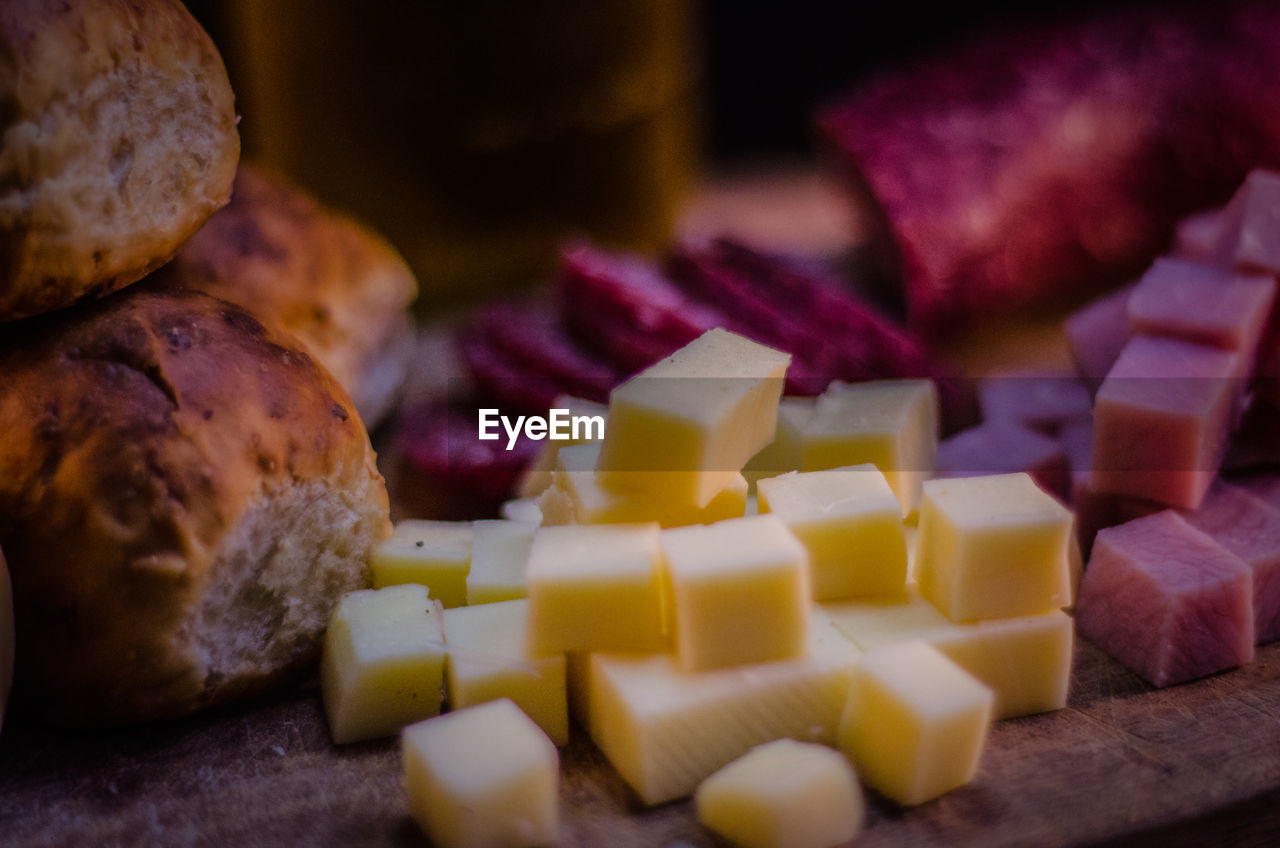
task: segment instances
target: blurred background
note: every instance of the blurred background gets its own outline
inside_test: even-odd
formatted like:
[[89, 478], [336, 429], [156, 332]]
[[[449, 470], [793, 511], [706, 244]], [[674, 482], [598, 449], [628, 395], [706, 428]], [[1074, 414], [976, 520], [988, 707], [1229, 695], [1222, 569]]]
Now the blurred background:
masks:
[[[544, 276], [562, 239], [580, 233], [608, 246], [652, 251], [663, 245], [690, 207], [717, 202], [707, 186], [735, 186], [734, 174], [805, 173], [815, 158], [810, 127], [813, 106], [878, 68], [1020, 13], [1008, 3], [922, 4], [761, 0], [497, 0], [483, 3], [328, 0], [187, 0], [220, 48], [233, 78], [246, 155], [276, 167], [328, 201], [366, 218], [387, 234], [411, 262], [422, 286], [421, 311], [473, 301], [493, 290], [520, 287]], [[792, 226], [796, 239], [837, 239], [841, 222], [809, 221], [803, 208], [814, 188], [801, 179], [789, 202], [738, 204], [775, 217], [764, 226]], [[1036, 14], [1089, 4], [1056, 2], [1037, 6]]]

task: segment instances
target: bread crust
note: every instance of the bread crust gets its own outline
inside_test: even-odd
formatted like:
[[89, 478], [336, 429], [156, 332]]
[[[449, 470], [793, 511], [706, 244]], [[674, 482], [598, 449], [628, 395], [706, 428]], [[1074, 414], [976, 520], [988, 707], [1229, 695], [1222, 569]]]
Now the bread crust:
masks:
[[351, 217], [329, 209], [277, 173], [242, 162], [229, 205], [215, 214], [180, 250], [161, 274], [176, 285], [200, 290], [242, 305], [261, 319], [295, 334], [348, 391], [365, 421], [372, 424], [389, 412], [414, 351], [411, 318], [406, 310], [418, 291], [416, 281], [404, 260], [385, 239]]
[[0, 4], [0, 283], [0, 321], [30, 316], [114, 291], [137, 280], [161, 264], [229, 197], [240, 148], [232, 93], [221, 58], [205, 32], [177, 0], [8, 0]]
[[201, 294], [143, 284], [107, 299], [12, 325], [0, 341], [0, 545], [9, 559], [17, 616], [17, 692], [57, 721], [82, 724], [113, 723], [176, 715], [253, 692], [315, 658], [328, 609], [342, 592], [367, 585], [367, 551], [389, 532], [387, 494], [363, 425], [342, 388], [289, 336], [264, 326], [238, 306]]

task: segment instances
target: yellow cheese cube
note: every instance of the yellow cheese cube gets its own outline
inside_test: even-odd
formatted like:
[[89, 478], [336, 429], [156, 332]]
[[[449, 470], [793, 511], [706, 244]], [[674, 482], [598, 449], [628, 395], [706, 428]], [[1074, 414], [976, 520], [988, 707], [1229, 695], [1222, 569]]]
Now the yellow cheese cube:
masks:
[[608, 409], [605, 405], [579, 398], [568, 396], [560, 396], [555, 399], [552, 409], [565, 409], [569, 418], [600, 418], [600, 427], [581, 426], [575, 434], [570, 428], [565, 439], [547, 439], [535, 460], [522, 475], [517, 487], [520, 498], [534, 498], [550, 486], [559, 450], [564, 447], [599, 441], [607, 424]]
[[922, 483], [933, 471], [937, 451], [938, 405], [936, 389], [930, 380], [885, 380], [857, 384], [833, 383], [818, 399], [814, 413], [804, 427], [801, 470], [810, 471], [870, 463], [881, 470], [900, 502], [902, 515], [907, 517], [916, 509]]
[[871, 464], [842, 469], [797, 473], [793, 472], [758, 481], [759, 511], [777, 514], [808, 551], [814, 600], [825, 600], [878, 595], [902, 595], [907, 571], [906, 541], [899, 502], [880, 471]]
[[804, 429], [815, 408], [816, 399], [807, 397], [783, 397], [779, 402], [774, 440], [749, 460], [742, 472], [749, 483], [790, 471], [797, 471], [801, 469]]
[[396, 525], [392, 536], [374, 549], [370, 558], [374, 588], [411, 583], [427, 586], [432, 598], [439, 600], [447, 608], [465, 605], [467, 595], [466, 583], [471, 555], [472, 529], [470, 522], [407, 520]]
[[758, 746], [704, 780], [694, 795], [699, 822], [735, 845], [745, 848], [825, 848], [850, 841], [861, 829], [865, 820], [865, 803], [856, 777], [846, 757], [824, 745], [781, 739]]
[[445, 655], [440, 603], [429, 598], [425, 587], [411, 583], [378, 590], [364, 590], [346, 594], [335, 607], [327, 627], [322, 662], [322, 690], [326, 714], [334, 741], [340, 744], [394, 734], [406, 724], [440, 713]]
[[579, 650], [664, 650], [666, 643], [657, 524], [541, 527], [535, 535], [526, 573], [529, 599], [528, 642], [531, 653], [537, 655]]
[[912, 805], [922, 803], [970, 781], [976, 772], [992, 718], [994, 693], [985, 685], [926, 643], [917, 641], [882, 647], [863, 654], [856, 669], [839, 730], [839, 746], [850, 758], [864, 783], [901, 804]]
[[469, 573], [467, 579], [467, 604], [484, 604], [527, 597], [525, 570], [537, 525], [527, 522], [499, 520], [481, 520], [473, 523], [473, 535]]
[[956, 624], [947, 619], [911, 587], [903, 601], [854, 601], [821, 605], [839, 631], [865, 652], [886, 645], [918, 640], [927, 642], [994, 690], [996, 697], [996, 717], [1009, 718], [1063, 708], [1066, 704], [1071, 665], [1074, 628], [1071, 618], [1059, 610], [1039, 615]]
[[927, 638], [940, 631], [957, 627], [944, 616], [929, 602], [920, 596], [914, 586], [908, 586], [898, 598], [882, 598], [826, 603], [821, 605], [839, 631], [865, 652], [886, 645]]
[[564, 654], [530, 657], [526, 649], [528, 600], [513, 600], [447, 610], [444, 614], [444, 627], [448, 656], [446, 679], [450, 705], [456, 709], [505, 697], [509, 698], [537, 723], [557, 746], [567, 745], [569, 737], [566, 686], [566, 663]]
[[1069, 605], [1071, 596], [1068, 557], [1072, 520], [1070, 511], [1038, 487], [1027, 473], [933, 480], [926, 483], [921, 505], [917, 572], [920, 592], [953, 621], [1031, 615]]
[[533, 722], [509, 699], [500, 699], [417, 723], [405, 729], [402, 736], [404, 780], [411, 815], [438, 848], [485, 848], [552, 845], [557, 841], [559, 818], [559, 768], [557, 748]]
[[499, 512], [502, 518], [512, 521], [521, 521], [536, 524], [542, 523], [542, 517], [538, 497], [528, 497], [509, 500], [502, 503]]
[[1066, 706], [1070, 679], [1074, 628], [1072, 619], [1059, 609], [1045, 614], [1005, 619], [996, 619], [949, 626], [927, 637], [930, 644], [993, 690], [996, 696], [995, 713], [998, 718], [1009, 718], [1060, 709]]
[[696, 672], [684, 671], [671, 654], [592, 653], [589, 658], [587, 724], [593, 740], [645, 804], [656, 804], [688, 796], [706, 776], [760, 744], [784, 737], [832, 745], [859, 650], [837, 633], [825, 616], [815, 610], [812, 620], [811, 649], [804, 657]]
[[[546, 525], [634, 523], [658, 522], [663, 528], [710, 522], [741, 516], [745, 513], [748, 485], [742, 474], [734, 474], [730, 483], [702, 507], [663, 498], [643, 489], [612, 489], [601, 486], [595, 470], [601, 448], [599, 444], [564, 447], [558, 455], [553, 487], [542, 494], [540, 505]], [[635, 472], [636, 475], [663, 472]]]
[[806, 648], [811, 594], [805, 550], [776, 515], [762, 515], [662, 531], [660, 535], [665, 561], [676, 651], [681, 666], [689, 671], [803, 655]]
[[675, 502], [704, 506], [732, 481], [749, 459], [774, 439], [779, 398], [790, 356], [721, 329], [714, 329], [612, 390], [608, 424], [598, 467], [603, 485], [624, 490], [639, 487]]

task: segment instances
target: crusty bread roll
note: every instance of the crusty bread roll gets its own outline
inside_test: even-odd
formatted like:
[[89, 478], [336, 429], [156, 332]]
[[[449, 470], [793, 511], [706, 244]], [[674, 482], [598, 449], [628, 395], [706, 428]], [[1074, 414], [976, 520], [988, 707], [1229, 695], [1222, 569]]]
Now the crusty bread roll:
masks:
[[140, 278], [167, 259], [229, 196], [240, 151], [233, 97], [223, 63], [209, 38], [178, 0], [6, 0], [0, 4], [0, 210], [0, 321], [37, 314], [118, 289]]
[[350, 217], [324, 208], [312, 197], [276, 174], [241, 164], [230, 204], [211, 218], [179, 251], [162, 273], [177, 285], [202, 291], [241, 304], [263, 320], [284, 328], [298, 337], [347, 390], [364, 420], [372, 426], [389, 411], [406, 376], [414, 351], [414, 334], [407, 308], [418, 290], [413, 274], [395, 249], [384, 239]]
[[265, 327], [241, 308], [200, 293], [159, 289], [147, 282], [100, 301], [7, 326], [0, 342], [0, 546], [8, 556], [15, 601], [17, 636], [15, 695], [32, 700], [56, 722], [83, 724], [113, 723], [176, 715], [253, 692], [315, 658], [330, 607], [343, 592], [368, 585], [367, 553], [390, 532], [386, 489], [364, 428], [344, 391], [290, 336]]

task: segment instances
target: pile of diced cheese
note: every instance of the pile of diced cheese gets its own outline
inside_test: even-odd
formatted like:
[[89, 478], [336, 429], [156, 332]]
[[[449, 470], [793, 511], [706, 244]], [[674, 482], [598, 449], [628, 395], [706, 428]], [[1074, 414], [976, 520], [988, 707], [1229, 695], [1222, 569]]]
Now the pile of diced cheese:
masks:
[[[992, 719], [1057, 709], [1065, 705], [1071, 658], [1069, 512], [1024, 474], [929, 481], [937, 442], [936, 395], [928, 380], [834, 385], [817, 400], [780, 398], [788, 356], [722, 330], [714, 330], [613, 391], [603, 443], [550, 443], [506, 520], [465, 523], [405, 521], [373, 558], [374, 589], [346, 596], [333, 614], [324, 655], [324, 700], [334, 739], [341, 743], [402, 732], [411, 813], [442, 846], [550, 841], [556, 829], [557, 746], [567, 744], [571, 714], [646, 805], [697, 795], [699, 817], [708, 827], [741, 844], [830, 844], [851, 838], [864, 817], [858, 779], [899, 804], [920, 804], [972, 779]], [[452, 712], [439, 718], [444, 692]], [[759, 491], [751, 499], [744, 468]]]

